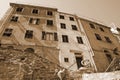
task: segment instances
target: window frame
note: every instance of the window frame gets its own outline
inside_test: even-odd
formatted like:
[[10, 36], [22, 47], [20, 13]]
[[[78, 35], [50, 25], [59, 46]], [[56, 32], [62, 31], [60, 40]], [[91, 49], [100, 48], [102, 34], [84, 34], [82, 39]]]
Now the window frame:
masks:
[[76, 30], [77, 32], [78, 29], [76, 25], [71, 25], [72, 29], [72, 30]]
[[53, 11], [47, 11], [47, 15], [49, 16], [53, 16]]
[[64, 23], [60, 23], [61, 29], [66, 29], [66, 24]]
[[63, 15], [59, 15], [59, 19], [65, 19], [65, 16]]
[[10, 37], [12, 35], [13, 29], [11, 28], [7, 28], [3, 31], [5, 32], [1, 35], [5, 37]]
[[109, 37], [105, 36], [104, 35], [105, 40], [109, 43], [112, 43], [111, 39]]
[[17, 7], [16, 10], [16, 12], [23, 12], [23, 9], [25, 8], [21, 7]]
[[96, 39], [102, 41], [102, 39], [100, 35], [96, 33], [95, 34]]
[[69, 58], [65, 57], [64, 58], [64, 62], [69, 62]]
[[32, 14], [39, 14], [39, 9], [32, 9]]
[[77, 42], [80, 44], [84, 44], [82, 37], [77, 36], [76, 39], [77, 37]]
[[62, 35], [62, 42], [68, 43], [69, 42], [68, 35]]
[[93, 23], [89, 23], [89, 26], [93, 29], [95, 29], [96, 28], [94, 24]]
[[46, 22], [47, 26], [53, 26], [54, 24], [53, 20], [47, 20], [47, 24]]
[[25, 37], [23, 38], [28, 39], [32, 39], [33, 37], [33, 30], [26, 30]]
[[74, 17], [69, 17], [70, 22], [71, 21], [75, 21]]

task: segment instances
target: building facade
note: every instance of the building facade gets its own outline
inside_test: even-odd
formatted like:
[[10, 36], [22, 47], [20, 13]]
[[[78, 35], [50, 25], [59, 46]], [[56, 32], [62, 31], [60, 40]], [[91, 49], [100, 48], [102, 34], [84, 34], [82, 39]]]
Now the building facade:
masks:
[[94, 53], [93, 57], [95, 62], [96, 68], [97, 66], [97, 70], [98, 72], [102, 72], [106, 71], [106, 70], [114, 58], [120, 55], [119, 53], [120, 47], [119, 42], [118, 44], [118, 39], [114, 36], [110, 30], [110, 28], [106, 26], [87, 20], [83, 19], [80, 19], [80, 21], [82, 25], [89, 40], [91, 46]]

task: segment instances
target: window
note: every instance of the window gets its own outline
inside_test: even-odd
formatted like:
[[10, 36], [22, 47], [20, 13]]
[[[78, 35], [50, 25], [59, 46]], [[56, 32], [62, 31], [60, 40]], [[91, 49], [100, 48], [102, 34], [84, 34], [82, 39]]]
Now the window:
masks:
[[38, 9], [33, 9], [32, 13], [34, 14], [38, 14]]
[[78, 43], [83, 44], [83, 42], [82, 37], [77, 37], [77, 39]]
[[68, 58], [64, 58], [64, 62], [69, 62], [69, 59]]
[[52, 16], [53, 15], [52, 11], [47, 11], [47, 15]]
[[66, 29], [66, 24], [62, 23], [60, 23], [62, 29]]
[[42, 31], [42, 40], [51, 40], [49, 41], [53, 40], [51, 41], [55, 40], [53, 41], [58, 41], [58, 37], [56, 32], [54, 33]]
[[54, 40], [57, 41], [58, 41], [58, 37], [56, 31], [54, 34]]
[[33, 37], [33, 31], [31, 30], [26, 30], [25, 37], [25, 38], [29, 38], [32, 39]]
[[72, 30], [77, 30], [77, 26], [75, 25], [70, 25], [72, 26]]
[[49, 26], [53, 26], [53, 20], [47, 20], [47, 25]]
[[112, 42], [109, 37], [104, 36], [106, 37], [105, 38], [108, 43], [112, 43]]
[[95, 33], [96, 39], [98, 40], [102, 40], [100, 35]]
[[109, 54], [105, 54], [109, 63], [111, 63], [112, 59], [111, 55]]
[[70, 21], [74, 21], [74, 18], [73, 17], [69, 17]]
[[11, 19], [11, 21], [16, 22], [18, 21], [18, 16], [13, 16]]
[[104, 32], [104, 29], [100, 27], [100, 30]]
[[91, 28], [95, 29], [95, 26], [94, 25], [90, 23], [91, 24], [89, 24]]
[[64, 19], [64, 16], [62, 15], [60, 15], [60, 19]]
[[39, 25], [40, 21], [40, 19], [36, 18], [38, 19], [34, 18], [36, 19], [32, 18], [30, 18], [29, 23], [34, 24], [35, 24]]
[[18, 12], [22, 12], [23, 8], [19, 7], [15, 10]]
[[8, 28], [6, 29], [5, 30], [3, 34], [3, 36], [9, 37], [10, 36], [11, 36], [13, 29]]
[[68, 36], [66, 35], [62, 35], [62, 38], [63, 42], [68, 42]]

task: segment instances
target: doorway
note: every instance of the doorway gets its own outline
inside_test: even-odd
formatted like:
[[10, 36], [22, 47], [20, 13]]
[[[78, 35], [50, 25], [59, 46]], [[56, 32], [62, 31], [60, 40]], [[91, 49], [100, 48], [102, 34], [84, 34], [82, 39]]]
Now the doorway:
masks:
[[76, 61], [78, 69], [81, 67], [83, 67], [83, 64], [82, 66], [81, 61], [84, 59], [81, 57], [76, 57]]

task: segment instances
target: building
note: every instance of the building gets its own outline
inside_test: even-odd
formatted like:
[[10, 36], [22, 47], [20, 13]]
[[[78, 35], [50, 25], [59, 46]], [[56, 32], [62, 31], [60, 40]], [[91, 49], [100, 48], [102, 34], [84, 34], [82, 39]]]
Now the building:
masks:
[[[52, 75], [54, 74], [59, 70], [64, 68], [68, 70], [69, 71], [75, 71], [79, 70], [83, 67], [86, 67], [95, 71], [102, 72], [106, 70], [113, 59], [114, 57], [119, 55], [119, 53], [113, 51], [117, 48], [119, 51], [119, 45], [117, 40], [115, 36], [110, 32], [110, 28], [106, 26], [93, 22], [89, 21], [85, 19], [82, 19], [75, 15], [62, 12], [60, 12], [55, 8], [53, 8], [37, 6], [22, 4], [10, 3], [10, 7], [3, 18], [2, 21], [0, 28], [0, 65], [1, 63], [0, 68], [4, 67], [4, 68], [1, 72], [1, 73], [5, 72], [5, 75], [0, 75], [5, 77], [1, 78], [1, 79], [5, 80], [3, 79], [9, 78], [4, 76], [11, 76], [9, 72], [9, 69], [14, 69], [14, 75], [12, 75], [11, 80], [22, 79], [27, 80], [25, 79], [33, 80], [42, 79], [47, 80], [51, 80], [56, 79], [56, 76]], [[16, 76], [20, 76], [17, 79]]]
[[74, 71], [80, 68], [81, 67], [83, 67], [83, 64], [81, 64], [81, 61], [89, 60], [92, 68], [95, 69], [94, 60], [93, 62], [92, 56], [92, 52], [90, 52], [90, 47], [88, 45], [87, 39], [83, 32], [80, 24], [79, 23], [76, 15], [68, 14], [69, 13], [58, 12], [57, 15], [56, 19], [57, 18], [56, 22], [57, 20], [57, 25], [58, 29], [57, 27], [58, 36], [59, 40], [58, 47], [60, 50], [59, 57], [60, 65], [65, 67], [66, 68], [67, 68]]
[[98, 72], [102, 72], [106, 71], [106, 70], [109, 66], [115, 57], [119, 56], [120, 55], [119, 50], [120, 50], [120, 46], [118, 42], [118, 39], [114, 36], [110, 30], [110, 28], [106, 26], [90, 21], [85, 19], [79, 18], [81, 19], [79, 19], [82, 25], [89, 40], [91, 46], [94, 53], [93, 56], [95, 63]]
[[[40, 79], [53, 79], [54, 75], [53, 75], [56, 68], [60, 69], [59, 62], [59, 49], [57, 48], [58, 44], [57, 27], [55, 22], [57, 9], [53, 8], [44, 7], [28, 5], [20, 4], [10, 3], [10, 8], [6, 13], [2, 21], [4, 21], [3, 22], [0, 27], [0, 41], [1, 47], [0, 52], [1, 50], [0, 57], [1, 64], [0, 68], [5, 67], [5, 69], [3, 69], [3, 73], [6, 70], [5, 77], [4, 75], [0, 75], [4, 77], [0, 78], [3, 80], [10, 77], [6, 77], [6, 76], [10, 76], [8, 71], [13, 67], [13, 68], [16, 73], [14, 73], [12, 74], [17, 76], [17, 75], [21, 76], [20, 75], [22, 76], [17, 78], [23, 78], [31, 80], [31, 76], [33, 80]], [[24, 67], [21, 68], [21, 70], [17, 70], [15, 69], [20, 69], [21, 64], [22, 65], [24, 66], [27, 65], [26, 68]], [[15, 76], [14, 76], [10, 78], [12, 79], [10, 80], [17, 80]], [[29, 65], [28, 71], [30, 71], [31, 72], [26, 72], [26, 69]], [[13, 65], [17, 65], [14, 67], [9, 65], [9, 64]], [[9, 53], [14, 53], [12, 54], [6, 55]], [[9, 66], [4, 66], [4, 64], [8, 65]], [[19, 72], [22, 73], [19, 75]], [[51, 75], [52, 73], [53, 77]], [[25, 53], [27, 54], [22, 54]], [[26, 73], [23, 72], [25, 71]]]

